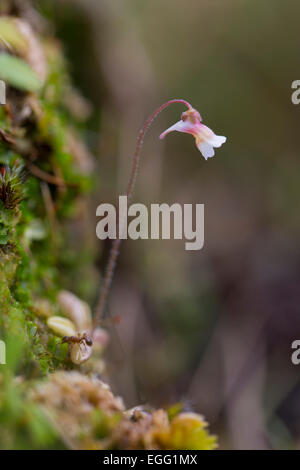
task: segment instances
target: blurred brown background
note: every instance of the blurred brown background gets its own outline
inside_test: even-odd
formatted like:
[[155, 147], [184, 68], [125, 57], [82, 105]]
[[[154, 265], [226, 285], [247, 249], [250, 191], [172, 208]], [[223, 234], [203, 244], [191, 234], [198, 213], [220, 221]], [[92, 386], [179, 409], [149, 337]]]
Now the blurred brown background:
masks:
[[[183, 107], [175, 105], [158, 118], [147, 137], [134, 201], [149, 204], [157, 202], [205, 203], [205, 247], [199, 252], [185, 252], [183, 241], [127, 241], [123, 246], [111, 295], [107, 323], [113, 337], [107, 359], [109, 375], [115, 391], [123, 395], [129, 407], [141, 403], [150, 403], [160, 406], [182, 401], [184, 406], [203, 413], [210, 423], [212, 431], [219, 435], [222, 448], [300, 448], [300, 367], [291, 364], [291, 342], [300, 338], [300, 298], [299, 137], [300, 108], [291, 103], [291, 82], [300, 78], [299, 2], [291, 0], [150, 0], [39, 0], [37, 6], [56, 21], [58, 36], [62, 38], [76, 85], [94, 106], [94, 113], [85, 136], [89, 145], [98, 158], [99, 188], [93, 199], [92, 214], [101, 202], [116, 202], [118, 194], [125, 190], [137, 133], [144, 120], [161, 103], [175, 97], [188, 99], [200, 112], [205, 123], [217, 133], [228, 137], [227, 143], [216, 152], [216, 157], [206, 162], [197, 150], [191, 135], [171, 134], [163, 143], [158, 140], [159, 133], [179, 119]], [[109, 247], [99, 242], [99, 269], [103, 270]]]

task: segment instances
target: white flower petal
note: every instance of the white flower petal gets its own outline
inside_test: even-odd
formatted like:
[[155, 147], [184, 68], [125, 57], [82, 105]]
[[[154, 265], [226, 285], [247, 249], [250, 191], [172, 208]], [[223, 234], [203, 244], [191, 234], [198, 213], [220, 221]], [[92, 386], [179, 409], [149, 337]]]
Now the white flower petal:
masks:
[[205, 159], [207, 160], [209, 158], [213, 157], [215, 153], [214, 150], [213, 146], [208, 143], [209, 142], [205, 142], [201, 141], [197, 146], [200, 151]]
[[209, 138], [207, 141], [208, 143], [214, 147], [221, 147], [222, 144], [226, 142], [227, 138], [223, 136], [219, 136], [214, 134], [213, 137]]
[[202, 142], [203, 140], [207, 142], [214, 147], [219, 147], [224, 143], [226, 142], [226, 137], [216, 135], [210, 128], [203, 124], [202, 123], [199, 129], [199, 137], [201, 138]]
[[195, 125], [188, 121], [189, 120], [183, 121], [181, 120], [179, 121], [166, 130], [160, 135], [160, 139], [162, 139], [169, 133], [173, 131], [184, 132], [190, 133], [190, 131], [194, 129]]

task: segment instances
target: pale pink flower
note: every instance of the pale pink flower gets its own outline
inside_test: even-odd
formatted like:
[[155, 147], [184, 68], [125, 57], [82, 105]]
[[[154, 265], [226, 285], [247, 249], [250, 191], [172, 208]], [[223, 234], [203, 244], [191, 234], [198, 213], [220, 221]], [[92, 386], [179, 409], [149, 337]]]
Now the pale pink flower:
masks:
[[169, 128], [160, 135], [160, 139], [163, 139], [169, 132], [175, 131], [187, 133], [192, 134], [195, 138], [197, 147], [200, 151], [206, 160], [209, 158], [214, 156], [214, 147], [221, 147], [222, 144], [226, 142], [226, 137], [222, 136], [218, 136], [208, 127], [201, 123], [202, 119], [200, 113], [194, 109], [191, 108], [186, 111], [182, 113], [181, 120]]

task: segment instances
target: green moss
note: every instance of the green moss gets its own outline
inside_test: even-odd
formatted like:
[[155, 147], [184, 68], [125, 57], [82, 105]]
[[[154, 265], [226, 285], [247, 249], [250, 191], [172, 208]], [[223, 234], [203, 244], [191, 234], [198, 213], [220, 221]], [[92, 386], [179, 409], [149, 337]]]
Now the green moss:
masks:
[[[24, 333], [24, 340], [27, 350], [23, 358], [20, 372], [28, 378], [46, 374], [66, 364], [66, 346], [60, 344], [60, 339], [48, 331], [43, 319], [37, 317], [34, 308], [35, 298], [43, 298], [55, 302], [57, 291], [62, 288], [61, 279], [71, 275], [76, 261], [72, 255], [65, 264], [65, 248], [68, 243], [68, 234], [65, 223], [66, 219], [73, 218], [75, 201], [91, 188], [91, 179], [87, 176], [82, 176], [68, 147], [66, 138], [71, 127], [76, 128], [78, 124], [64, 104], [65, 94], [72, 90], [65, 61], [62, 52], [55, 42], [44, 40], [44, 51], [47, 59], [48, 73], [42, 90], [30, 95], [12, 88], [8, 89], [8, 107], [0, 106], [0, 130], [11, 137], [0, 144], [0, 260], [2, 269], [0, 275], [0, 300], [1, 304], [0, 332], [3, 339], [7, 336], [7, 330], [13, 318]], [[54, 176], [58, 175], [66, 183], [61, 186], [44, 181], [32, 174], [27, 164], [28, 154], [17, 149], [29, 148], [35, 155], [34, 165], [40, 170]], [[16, 122], [20, 121], [18, 114], [22, 112], [22, 104], [31, 106], [32, 101], [31, 118], [16, 126]], [[47, 186], [48, 202], [45, 198], [43, 187]], [[83, 268], [85, 260], [81, 255], [80, 261]], [[24, 167], [27, 173], [24, 178]], [[18, 144], [11, 143], [15, 139]], [[91, 257], [85, 262], [90, 263]]]

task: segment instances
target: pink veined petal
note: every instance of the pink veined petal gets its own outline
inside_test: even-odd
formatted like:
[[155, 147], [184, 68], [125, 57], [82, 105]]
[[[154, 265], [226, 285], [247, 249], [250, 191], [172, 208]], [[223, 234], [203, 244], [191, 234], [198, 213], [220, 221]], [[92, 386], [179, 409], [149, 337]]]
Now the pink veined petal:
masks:
[[163, 132], [160, 136], [160, 139], [162, 139], [168, 134], [171, 132], [176, 131], [186, 133], [190, 133], [194, 134], [195, 132], [195, 124], [193, 124], [187, 120], [188, 121], [183, 121], [181, 120], [176, 123]]
[[206, 160], [209, 158], [213, 157], [215, 153], [214, 150], [213, 146], [206, 142], [200, 141], [197, 145], [197, 147], [200, 151], [203, 156]]

